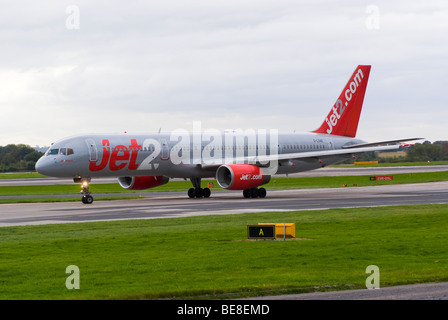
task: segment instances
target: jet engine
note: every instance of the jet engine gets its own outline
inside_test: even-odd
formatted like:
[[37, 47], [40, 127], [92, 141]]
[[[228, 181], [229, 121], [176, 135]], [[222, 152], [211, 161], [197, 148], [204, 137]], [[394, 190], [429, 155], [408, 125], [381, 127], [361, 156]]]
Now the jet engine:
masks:
[[263, 169], [254, 165], [244, 164], [230, 164], [226, 165], [223, 165], [218, 168], [216, 174], [216, 179], [218, 183], [222, 188], [232, 190], [243, 190], [252, 189], [269, 182], [271, 177], [270, 175], [264, 175], [262, 170]]
[[125, 189], [132, 190], [143, 190], [153, 188], [168, 183], [169, 178], [164, 176], [133, 176], [131, 177], [118, 177], [118, 181], [121, 187]]

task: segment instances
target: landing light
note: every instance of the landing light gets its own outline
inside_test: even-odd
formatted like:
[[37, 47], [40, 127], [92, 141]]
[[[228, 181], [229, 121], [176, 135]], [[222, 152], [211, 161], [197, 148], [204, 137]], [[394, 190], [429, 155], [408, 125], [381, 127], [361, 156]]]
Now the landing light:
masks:
[[82, 187], [85, 188], [88, 186], [88, 182], [87, 181], [83, 181], [85, 182], [82, 182]]

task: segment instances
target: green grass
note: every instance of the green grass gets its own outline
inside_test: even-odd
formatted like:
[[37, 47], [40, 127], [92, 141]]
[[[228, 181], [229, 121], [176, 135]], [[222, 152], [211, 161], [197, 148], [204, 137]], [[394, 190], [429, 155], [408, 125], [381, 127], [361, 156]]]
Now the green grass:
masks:
[[342, 167], [347, 168], [368, 167], [386, 167], [407, 166], [424, 166], [443, 165], [447, 165], [448, 161], [434, 161], [430, 162], [405, 162], [389, 163], [367, 164], [360, 165], [348, 164], [340, 164], [328, 166], [334, 168]]
[[[380, 270], [380, 286], [387, 286], [427, 282], [448, 281], [448, 205], [420, 205], [411, 206], [303, 211], [180, 218], [14, 227], [0, 228], [0, 299], [137, 299], [160, 298], [230, 298], [282, 293], [292, 293], [365, 287], [367, 265], [377, 265]], [[268, 241], [246, 241], [246, 225], [260, 222], [296, 222], [296, 237], [310, 240]], [[64, 283], [69, 275], [64, 271], [71, 264], [80, 268], [80, 290], [67, 290]]]
[[0, 173], [0, 179], [13, 179], [32, 178], [44, 178], [45, 176], [40, 174], [36, 172], [12, 172], [10, 173]]
[[400, 184], [419, 183], [443, 181], [448, 181], [448, 171], [442, 172], [431, 172], [413, 173], [393, 174], [393, 180], [379, 181], [370, 181], [370, 175], [358, 176], [346, 176], [324, 177], [310, 177], [288, 178], [281, 178], [273, 177], [266, 188], [276, 189], [295, 188], [334, 188], [346, 186], [348, 187], [359, 186], [370, 186], [383, 185]]

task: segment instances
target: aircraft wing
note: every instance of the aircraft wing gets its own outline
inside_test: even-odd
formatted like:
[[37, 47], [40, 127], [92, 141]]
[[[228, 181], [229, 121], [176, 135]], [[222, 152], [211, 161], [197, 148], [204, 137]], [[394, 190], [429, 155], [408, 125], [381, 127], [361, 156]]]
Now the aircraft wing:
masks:
[[[272, 161], [276, 161], [283, 162], [291, 160], [322, 159], [329, 157], [345, 155], [351, 155], [368, 152], [377, 151], [390, 151], [399, 149], [402, 142], [414, 140], [420, 140], [424, 138], [413, 138], [411, 139], [394, 140], [378, 142], [347, 145], [340, 149], [291, 153], [283, 154], [263, 155], [244, 157], [239, 157], [235, 159], [232, 159], [232, 163], [242, 163], [253, 164], [258, 166], [262, 166]], [[215, 162], [212, 164], [203, 164], [201, 168], [212, 171], [215, 170], [221, 165], [227, 163], [224, 161], [222, 162]]]
[[251, 157], [248, 158], [249, 163], [259, 162], [261, 163], [265, 162], [279, 160], [277, 161], [293, 160], [297, 160], [309, 158], [322, 158], [335, 156], [342, 155], [348, 155], [373, 151], [385, 151], [396, 150], [401, 146], [397, 145], [391, 145], [389, 146], [379, 146], [369, 147], [347, 148], [334, 150], [316, 151], [293, 153], [274, 155], [261, 156]]
[[272, 155], [248, 157], [246, 160], [250, 163], [265, 163], [269, 161], [278, 161], [297, 160], [311, 158], [323, 158], [341, 155], [349, 155], [374, 151], [388, 151], [395, 150], [399, 149], [402, 142], [410, 141], [415, 140], [420, 140], [424, 138], [412, 138], [410, 139], [394, 140], [370, 143], [355, 144], [351, 145], [345, 146], [341, 149], [332, 150], [316, 151]]
[[393, 140], [378, 142], [369, 143], [357, 144], [350, 145], [344, 146], [342, 147], [345, 149], [353, 148], [366, 147], [376, 146], [390, 144], [397, 144], [397, 143], [401, 145], [404, 142], [425, 139], [423, 138], [406, 138], [408, 139], [397, 140]]

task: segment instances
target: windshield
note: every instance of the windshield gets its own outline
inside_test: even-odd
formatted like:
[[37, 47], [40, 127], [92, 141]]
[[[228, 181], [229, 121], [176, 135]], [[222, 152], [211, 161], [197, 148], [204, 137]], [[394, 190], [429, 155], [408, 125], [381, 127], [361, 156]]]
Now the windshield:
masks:
[[49, 149], [49, 150], [47, 154], [48, 155], [57, 155], [59, 153], [59, 149]]
[[64, 155], [69, 155], [74, 154], [74, 152], [72, 148], [61, 148], [59, 154]]
[[49, 149], [47, 153], [47, 155], [62, 155], [66, 156], [74, 154], [74, 150], [71, 148], [61, 148], [59, 149]]

